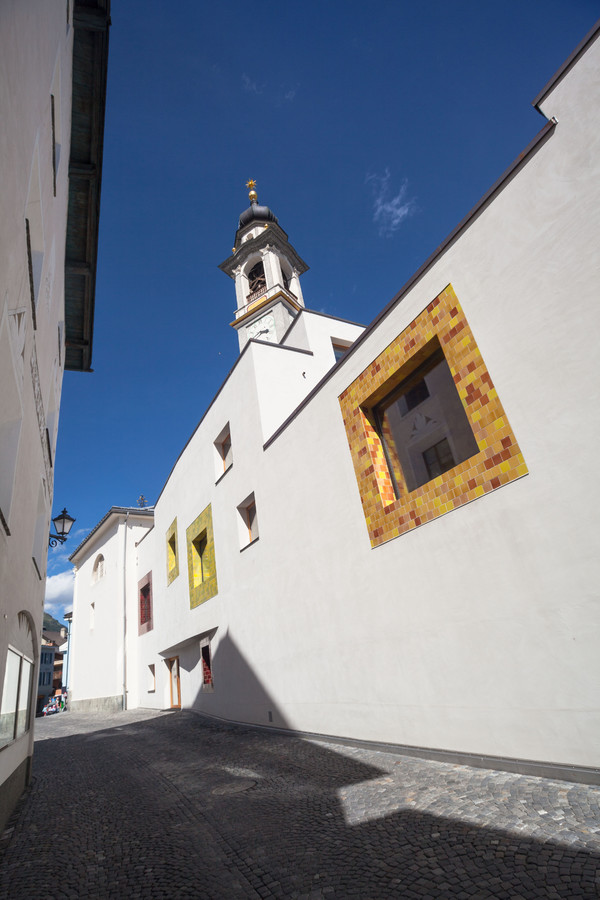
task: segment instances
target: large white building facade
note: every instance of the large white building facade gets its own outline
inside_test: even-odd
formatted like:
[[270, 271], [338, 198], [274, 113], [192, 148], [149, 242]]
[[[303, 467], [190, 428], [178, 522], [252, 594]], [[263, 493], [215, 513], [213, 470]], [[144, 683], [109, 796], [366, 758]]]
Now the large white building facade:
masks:
[[5, 0], [0, 7], [0, 156], [3, 166], [0, 189], [0, 469], [0, 831], [29, 778], [33, 745], [32, 719], [35, 714], [49, 531], [53, 494], [54, 462], [63, 371], [90, 369], [106, 74], [109, 0]]
[[250, 194], [251, 206], [240, 218], [233, 254], [220, 266], [235, 282], [240, 357], [176, 462], [152, 511], [113, 508], [71, 557], [77, 569], [73, 620], [72, 709], [102, 706], [186, 707], [229, 721], [399, 745], [409, 752], [590, 781], [599, 780], [597, 480], [595, 476], [598, 313], [600, 206], [600, 43], [595, 30], [535, 100], [547, 121], [535, 140], [368, 328], [312, 312], [304, 304], [300, 282], [305, 266], [271, 211]]

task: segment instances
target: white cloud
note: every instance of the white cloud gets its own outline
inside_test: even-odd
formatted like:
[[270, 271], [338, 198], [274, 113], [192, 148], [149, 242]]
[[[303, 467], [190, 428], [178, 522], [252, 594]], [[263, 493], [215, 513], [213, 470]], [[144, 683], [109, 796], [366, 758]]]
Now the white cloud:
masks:
[[71, 569], [47, 577], [46, 584], [46, 590], [44, 607], [46, 611], [59, 618], [62, 618], [64, 608], [72, 608], [73, 598], [74, 574]]
[[408, 181], [404, 181], [396, 195], [392, 196], [390, 186], [391, 174], [388, 167], [383, 174], [367, 174], [365, 184], [370, 184], [373, 194], [373, 222], [377, 225], [381, 236], [390, 237], [400, 226], [405, 219], [414, 212], [416, 205], [414, 199], [408, 198]]
[[245, 72], [242, 75], [242, 86], [244, 91], [248, 93], [261, 94], [263, 89], [256, 82], [251, 80], [249, 76]]

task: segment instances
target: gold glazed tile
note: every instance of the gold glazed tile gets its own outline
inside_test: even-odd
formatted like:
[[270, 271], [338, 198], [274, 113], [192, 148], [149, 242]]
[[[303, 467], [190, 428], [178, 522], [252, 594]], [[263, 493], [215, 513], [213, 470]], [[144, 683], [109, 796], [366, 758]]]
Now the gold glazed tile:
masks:
[[[448, 285], [427, 307], [354, 381], [339, 397], [340, 404], [371, 543], [375, 547], [526, 474], [528, 470], [484, 362], [452, 286]], [[436, 339], [443, 351], [478, 446], [479, 452], [413, 491], [409, 491], [398, 460], [393, 452], [391, 458], [399, 494], [397, 498], [380, 437], [374, 424], [373, 407], [406, 378], [428, 355], [428, 345]]]

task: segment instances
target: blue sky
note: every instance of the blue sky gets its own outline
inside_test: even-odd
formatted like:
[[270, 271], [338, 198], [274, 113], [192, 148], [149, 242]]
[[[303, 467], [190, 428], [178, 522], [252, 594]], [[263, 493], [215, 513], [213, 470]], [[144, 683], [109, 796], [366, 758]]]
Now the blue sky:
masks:
[[233, 282], [217, 268], [231, 252], [238, 215], [249, 205], [244, 182], [256, 178], [259, 202], [269, 205], [310, 270], [301, 278], [306, 306], [367, 325], [545, 124], [530, 103], [598, 18], [598, 4], [589, 0], [464, 0], [410, 3], [399, 0], [324, 0], [203, 3], [154, 0], [113, 0], [109, 63], [92, 374], [65, 373], [56, 462], [54, 516], [65, 504], [77, 521], [65, 547], [49, 551], [47, 609], [60, 616], [70, 603], [71, 567], [66, 558], [112, 505], [135, 505], [140, 493], [154, 503], [179, 453], [237, 357], [238, 339], [230, 324], [235, 304]]

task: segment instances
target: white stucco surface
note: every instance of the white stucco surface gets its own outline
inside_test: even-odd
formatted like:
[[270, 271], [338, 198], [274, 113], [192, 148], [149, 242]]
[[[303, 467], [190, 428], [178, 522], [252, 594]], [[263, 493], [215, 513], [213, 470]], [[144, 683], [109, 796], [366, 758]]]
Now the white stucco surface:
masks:
[[[9, 642], [14, 649], [19, 626], [19, 613], [23, 613], [30, 629], [27, 646], [17, 641], [16, 650], [35, 663], [32, 690], [32, 716], [36, 707], [39, 648], [43, 614], [44, 588], [53, 487], [53, 466], [64, 360], [64, 269], [71, 106], [72, 28], [66, 27], [64, 6], [39, 1], [25, 4], [14, 0], [6, 0], [0, 14], [0, 153], [4, 173], [0, 183], [0, 503], [4, 523], [0, 520], [0, 690], [2, 694]], [[4, 799], [3, 786], [33, 752], [33, 727], [0, 752], [0, 794]], [[34, 301], [32, 305], [28, 262], [26, 220], [30, 221]], [[55, 100], [56, 191], [53, 177], [51, 95]], [[7, 808], [0, 808], [0, 823]]]
[[[597, 767], [600, 742], [598, 632], [597, 480], [593, 476], [598, 426], [594, 414], [597, 382], [600, 164], [599, 46], [597, 40], [543, 101], [543, 112], [559, 121], [554, 130], [441, 255], [333, 371], [331, 375], [266, 448], [268, 440], [334, 364], [331, 340], [355, 341], [360, 327], [303, 311], [282, 347], [254, 342], [248, 347], [172, 470], [155, 510], [155, 527], [137, 548], [137, 578], [153, 572], [153, 627], [128, 650], [130, 695], [143, 706], [169, 706], [167, 657], [180, 659], [182, 703], [223, 718], [322, 733], [478, 754]], [[371, 550], [338, 397], [450, 282], [454, 288], [527, 464], [530, 474]], [[186, 555], [186, 528], [211, 504], [219, 593], [191, 610]], [[241, 550], [238, 506], [254, 492], [259, 538]], [[229, 422], [234, 465], [215, 479], [214, 442]], [[166, 534], [177, 517], [180, 575], [167, 585]], [[203, 687], [200, 642], [210, 639], [214, 685]], [[156, 666], [156, 691], [148, 691], [148, 666]], [[127, 615], [134, 618], [135, 596]]]

